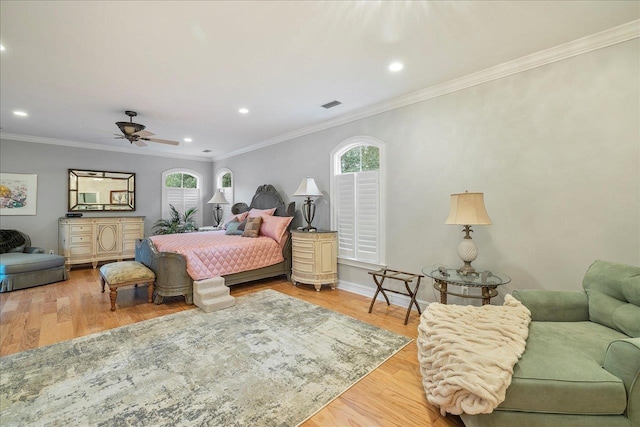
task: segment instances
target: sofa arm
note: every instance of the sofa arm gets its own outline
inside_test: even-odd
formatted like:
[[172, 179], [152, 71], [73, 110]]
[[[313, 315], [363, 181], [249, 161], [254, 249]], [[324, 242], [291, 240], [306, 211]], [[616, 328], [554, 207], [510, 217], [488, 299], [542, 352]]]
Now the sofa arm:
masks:
[[[630, 338], [617, 340], [610, 343], [605, 356], [604, 369], [622, 380], [626, 389], [628, 398], [627, 409], [627, 416], [631, 421], [632, 425], [640, 425], [640, 338]], [[638, 424], [634, 424], [634, 420]]]
[[530, 310], [533, 321], [556, 321], [560, 322], [583, 321], [589, 321], [589, 315], [587, 295], [584, 291], [560, 291], [538, 290], [513, 290], [513, 296], [522, 303]]
[[36, 247], [25, 247], [23, 251], [23, 253], [36, 254], [44, 254], [45, 252], [46, 251], [42, 248]]

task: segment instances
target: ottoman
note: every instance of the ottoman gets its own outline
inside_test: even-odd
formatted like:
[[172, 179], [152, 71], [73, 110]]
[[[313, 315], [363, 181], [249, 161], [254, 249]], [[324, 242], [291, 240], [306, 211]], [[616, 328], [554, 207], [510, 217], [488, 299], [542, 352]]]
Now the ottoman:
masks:
[[103, 265], [100, 269], [102, 292], [105, 293], [105, 284], [110, 288], [111, 311], [115, 311], [115, 306], [117, 295], [117, 288], [124, 286], [129, 286], [148, 283], [148, 302], [151, 303], [153, 298], [155, 275], [151, 270], [139, 262], [133, 261], [122, 261]]

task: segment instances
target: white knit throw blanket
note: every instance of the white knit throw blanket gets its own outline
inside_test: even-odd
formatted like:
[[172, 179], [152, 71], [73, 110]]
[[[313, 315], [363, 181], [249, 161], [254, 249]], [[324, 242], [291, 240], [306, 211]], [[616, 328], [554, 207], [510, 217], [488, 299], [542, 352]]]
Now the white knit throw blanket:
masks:
[[429, 402], [440, 407], [441, 414], [449, 413], [458, 415], [462, 413], [471, 414], [491, 413], [504, 399], [506, 391], [511, 382], [514, 365], [524, 352], [531, 316], [529, 310], [510, 295], [506, 295], [503, 307], [487, 305], [481, 307], [431, 303], [421, 316], [417, 341], [419, 362], [425, 391]]

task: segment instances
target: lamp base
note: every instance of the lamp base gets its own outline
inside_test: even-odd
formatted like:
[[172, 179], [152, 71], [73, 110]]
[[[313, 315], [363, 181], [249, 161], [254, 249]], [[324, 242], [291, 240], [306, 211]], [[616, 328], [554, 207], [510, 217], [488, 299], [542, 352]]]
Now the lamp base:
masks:
[[477, 274], [476, 270], [473, 266], [472, 267], [470, 262], [466, 261], [464, 261], [464, 265], [455, 271], [465, 276], [471, 274]]
[[457, 270], [461, 274], [465, 275], [476, 272], [475, 268], [471, 266], [471, 262], [477, 258], [478, 252], [476, 246], [471, 237], [467, 234], [460, 243], [458, 249], [458, 254], [464, 264], [461, 268]]

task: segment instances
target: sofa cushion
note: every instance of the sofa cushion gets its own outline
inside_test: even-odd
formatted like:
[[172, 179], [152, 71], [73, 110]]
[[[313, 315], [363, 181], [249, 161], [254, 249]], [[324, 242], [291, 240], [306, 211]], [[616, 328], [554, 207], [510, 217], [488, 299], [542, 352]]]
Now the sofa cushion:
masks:
[[568, 414], [622, 414], [627, 406], [625, 388], [621, 379], [602, 369], [606, 351], [611, 341], [626, 338], [624, 334], [593, 322], [534, 322], [530, 324], [529, 336], [524, 354], [515, 366], [512, 382], [507, 391], [505, 400], [496, 410]]
[[640, 267], [631, 266], [603, 261], [595, 261], [590, 267], [583, 280], [583, 287], [587, 293], [589, 304], [589, 316], [591, 321], [616, 329], [632, 337], [640, 337], [640, 308], [638, 304], [640, 300]]
[[65, 262], [64, 256], [44, 254], [31, 254], [10, 252], [8, 253], [0, 254], [0, 274], [4, 275], [21, 273], [33, 271], [42, 270], [63, 266]]

